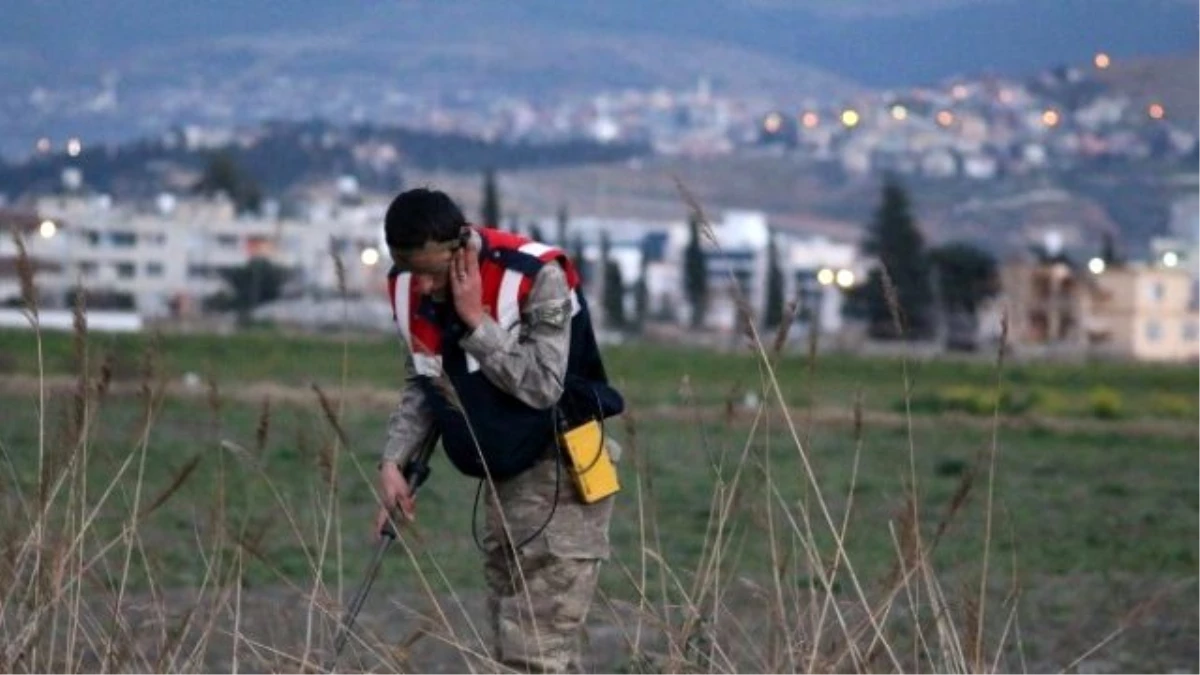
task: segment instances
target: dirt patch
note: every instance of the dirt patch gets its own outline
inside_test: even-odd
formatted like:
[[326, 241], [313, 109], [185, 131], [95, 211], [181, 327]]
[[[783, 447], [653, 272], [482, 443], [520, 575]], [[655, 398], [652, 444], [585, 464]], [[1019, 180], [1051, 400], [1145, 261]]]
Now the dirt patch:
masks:
[[[959, 428], [991, 429], [998, 424], [1001, 429], [1024, 430], [1035, 429], [1053, 433], [1106, 433], [1137, 437], [1153, 436], [1186, 439], [1200, 439], [1200, 431], [1193, 422], [1156, 419], [1104, 420], [1047, 417], [1034, 415], [991, 417], [951, 413], [906, 416], [902, 413], [865, 409], [861, 415], [862, 423], [873, 428], [904, 428], [910, 424], [916, 428], [942, 427], [949, 424]], [[740, 406], [718, 405], [663, 405], [632, 409], [637, 418], [677, 420], [689, 423], [722, 421], [740, 427], [750, 426], [756, 410]], [[316, 405], [317, 395], [312, 386], [292, 386], [271, 382], [249, 382], [221, 385], [217, 392], [223, 399], [258, 405], [267, 397], [273, 402], [300, 405]], [[391, 411], [398, 401], [398, 391], [371, 387], [349, 387], [345, 389], [328, 389], [323, 392], [334, 402], [341, 401], [361, 409]], [[858, 423], [855, 411], [842, 407], [791, 407], [788, 414], [797, 426], [814, 424], [850, 427]], [[208, 387], [200, 382], [171, 381], [164, 384], [166, 397], [203, 400], [210, 396]], [[9, 394], [25, 395], [38, 393], [39, 380], [34, 376], [11, 375], [0, 379], [0, 395]], [[77, 380], [68, 376], [48, 376], [44, 381], [47, 392], [58, 395], [72, 392]], [[107, 395], [120, 396], [141, 395], [143, 385], [139, 382], [111, 382]], [[780, 415], [776, 406], [769, 414]]]

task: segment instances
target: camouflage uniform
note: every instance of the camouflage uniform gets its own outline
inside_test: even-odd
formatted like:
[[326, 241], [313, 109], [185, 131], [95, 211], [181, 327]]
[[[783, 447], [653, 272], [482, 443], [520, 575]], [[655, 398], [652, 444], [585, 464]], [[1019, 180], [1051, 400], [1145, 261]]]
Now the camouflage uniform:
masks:
[[[580, 669], [580, 633], [594, 593], [601, 562], [609, 556], [608, 530], [612, 511], [612, 497], [591, 505], [581, 502], [556, 447], [552, 445], [538, 464], [519, 475], [486, 488], [485, 577], [489, 589], [488, 608], [492, 627], [494, 656], [501, 663], [520, 670], [556, 672]], [[569, 353], [571, 306], [566, 276], [559, 264], [548, 263], [538, 273], [522, 310], [520, 325], [509, 335], [490, 317], [460, 343], [466, 352], [478, 360], [482, 371], [489, 381], [532, 407], [546, 409], [560, 398]], [[409, 362], [409, 380], [389, 424], [389, 439], [382, 459], [402, 464], [431, 431], [432, 424]], [[621, 449], [610, 439], [605, 440], [616, 461]], [[513, 546], [528, 541], [518, 552]], [[511, 539], [504, 532], [506, 522]]]

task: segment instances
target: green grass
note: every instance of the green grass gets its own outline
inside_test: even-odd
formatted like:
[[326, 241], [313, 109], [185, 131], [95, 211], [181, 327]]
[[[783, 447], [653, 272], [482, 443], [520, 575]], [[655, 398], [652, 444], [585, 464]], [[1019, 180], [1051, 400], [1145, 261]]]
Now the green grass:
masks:
[[[1056, 399], [1042, 411], [1035, 405], [1031, 412], [1053, 415], [1093, 417], [1090, 399], [1100, 389], [1110, 389], [1118, 394], [1121, 417], [1195, 418], [1200, 407], [1199, 380], [1194, 366], [1127, 363], [1072, 364], [1031, 363], [1008, 365], [1003, 376], [1007, 387], [1020, 398]], [[297, 337], [264, 330], [227, 336], [165, 334], [161, 338], [162, 368], [175, 378], [191, 372], [222, 383], [264, 381], [293, 385], [340, 382], [343, 343], [333, 337]], [[719, 404], [759, 386], [759, 363], [751, 352], [717, 354], [689, 348], [633, 344], [604, 350], [610, 376], [636, 405], [695, 403]], [[777, 374], [791, 405], [850, 406], [861, 389], [867, 409], [892, 410], [904, 404], [904, 371], [901, 359], [826, 355], [811, 366], [805, 353], [790, 353], [778, 363]], [[388, 335], [353, 336], [347, 345], [349, 385], [394, 389], [402, 376], [398, 340]], [[967, 360], [937, 360], [908, 363], [908, 375], [914, 399], [961, 384], [989, 389], [995, 381], [993, 358]], [[97, 335], [91, 336], [93, 360], [111, 356], [116, 377], [135, 378], [149, 338], [141, 335]], [[28, 331], [0, 331], [0, 372], [35, 374], [37, 365], [34, 343]], [[48, 373], [74, 373], [70, 334], [47, 333], [44, 346], [45, 367]]]
[[[169, 396], [152, 411], [140, 508], [156, 499], [194, 458], [197, 468], [169, 500], [138, 524], [131, 589], [194, 587], [202, 583], [215, 549], [233, 555], [238, 537], [248, 543], [242, 585], [250, 589], [292, 583], [311, 586], [310, 560], [322, 541], [330, 492], [322, 462], [335, 437], [307, 383], [314, 382], [336, 398], [343, 345], [339, 341], [259, 333], [227, 337], [164, 336], [156, 354], [169, 379], [191, 371], [215, 377], [223, 397]], [[1015, 579], [1040, 626], [1026, 638], [1030, 651], [1059, 668], [1122, 622], [1124, 614], [1146, 599], [1143, 590], [1196, 582], [1198, 559], [1197, 439], [1189, 422], [1132, 432], [1110, 421], [1087, 419], [1069, 433], [1035, 425], [998, 431], [988, 586], [1002, 597]], [[835, 549], [793, 439], [777, 413], [751, 432], [747, 411], [726, 422], [719, 403], [738, 390], [763, 387], [753, 356], [630, 346], [605, 351], [610, 374], [629, 397], [635, 434], [619, 419], [607, 427], [627, 448], [612, 534], [614, 561], [605, 567], [601, 584], [607, 597], [636, 601], [630, 578], [641, 574], [643, 532], [638, 519], [638, 483], [652, 522], [646, 541], [686, 586], [692, 584], [712, 542], [714, 495], [729, 497], [736, 476], [735, 506], [723, 528], [722, 579], [732, 588], [771, 586], [773, 542], [794, 587], [816, 583], [784, 518], [809, 510], [822, 561], [832, 564]], [[967, 472], [976, 470], [974, 484], [930, 559], [953, 598], [968, 597], [978, 587], [986, 533], [987, 455], [994, 441], [986, 416], [969, 423], [921, 410], [911, 427], [893, 418], [864, 426], [857, 480], [851, 481], [857, 442], [851, 424], [820, 421], [808, 425], [802, 409], [794, 417], [832, 519], [839, 524], [850, 506], [846, 550], [862, 585], [877, 598], [897, 557], [892, 532], [900, 526], [913, 464], [922, 536], [928, 544]], [[430, 482], [419, 498], [419, 522], [408, 542], [417, 552], [419, 567], [401, 553], [388, 558], [379, 593], [418, 593], [427, 574], [435, 590], [482, 594], [481, 559], [470, 536], [475, 482], [459, 475], [438, 454]], [[116, 541], [88, 580], [107, 589], [119, 588], [125, 540], [120, 536], [132, 513], [146, 403], [131, 394], [101, 398], [88, 445], [86, 494], [93, 505], [111, 483], [117, 486], [84, 541], [86, 559]], [[341, 419], [349, 444], [337, 460], [337, 529], [321, 575], [332, 587], [350, 593], [371, 554], [374, 463], [384, 440], [388, 405], [348, 401]], [[1118, 393], [1124, 418], [1157, 417], [1164, 399], [1178, 410], [1196, 401], [1196, 374], [1187, 368], [1115, 364], [1088, 367], [1039, 364], [1005, 370], [1006, 386], [1054, 391], [1061, 416], [1088, 417], [1088, 399], [1099, 386]], [[776, 373], [791, 404], [848, 409], [860, 390], [869, 409], [891, 411], [904, 393], [901, 361], [828, 356], [811, 365], [802, 357], [785, 357]], [[3, 535], [37, 499], [38, 393], [26, 384], [0, 395], [0, 432]], [[349, 385], [394, 389], [400, 359], [393, 340], [373, 337], [349, 341]], [[989, 363], [909, 363], [914, 394], [966, 386], [985, 392], [996, 378]], [[104, 354], [111, 354], [119, 375], [136, 378], [146, 337], [91, 336], [92, 372]], [[1121, 645], [1134, 665], [1178, 664], [1178, 640], [1155, 628]], [[305, 403], [273, 401], [261, 450], [262, 400], [239, 393], [239, 383], [262, 381], [295, 386]], [[45, 416], [50, 458], [62, 455], [72, 404], [69, 393], [53, 392]], [[0, 366], [14, 373], [35, 373], [29, 333], [0, 332]], [[67, 374], [73, 368], [69, 336], [50, 335], [45, 345], [49, 372]], [[1196, 626], [1195, 607], [1162, 609], [1176, 625]], [[853, 586], [843, 565], [834, 587], [837, 598], [853, 601]], [[221, 446], [226, 439], [250, 450], [250, 459]], [[66, 509], [52, 512], [52, 521], [68, 517]], [[658, 592], [658, 567], [648, 570]]]
[[[1196, 572], [1197, 460], [1194, 440], [1159, 437], [1131, 439], [1103, 432], [1068, 435], [1009, 430], [999, 438], [997, 464], [998, 507], [993, 551], [1005, 565], [1015, 543], [1024, 569], [1053, 574], [1106, 571], [1181, 576]], [[224, 470], [230, 525], [236, 527], [244, 516], [274, 525], [264, 541], [272, 559], [284, 569], [303, 569], [296, 540], [264, 478], [219, 445], [226, 438], [253, 449], [259, 413], [255, 406], [227, 401], [216, 414], [196, 399], [168, 399], [156, 416], [147, 452], [144, 503], [165, 489], [174, 474], [195, 455], [201, 463], [179, 495], [144, 524], [143, 535], [190, 549], [193, 530], [211, 534], [219, 471]], [[712, 497], [718, 483], [729, 485], [750, 431], [714, 422], [688, 425], [653, 419], [638, 422], [636, 445], [645, 458], [666, 559], [686, 570], [694, 567], [703, 547]], [[866, 428], [847, 546], [867, 577], [883, 575], [894, 557], [887, 526], [901, 512], [908, 473], [908, 437], [904, 428]], [[314, 399], [310, 406], [274, 406], [262, 465], [300, 524], [306, 541], [313, 542], [319, 517], [318, 496], [325, 494], [317, 454], [333, 437]], [[421, 498], [420, 531], [454, 536], [429, 536], [428, 544], [455, 584], [479, 586], [478, 560], [471, 550], [470, 517], [475, 483], [459, 475], [438, 455], [433, 478]], [[990, 444], [989, 430], [919, 427], [914, 430], [915, 465], [924, 524], [930, 534], [959, 482], [960, 476]], [[731, 527], [761, 543], [762, 516], [768, 500], [763, 471], [767, 457], [781, 499], [793, 504], [810, 492], [791, 439], [777, 421], [769, 432], [756, 434], [740, 481], [743, 489]], [[132, 397], [106, 401], [92, 451], [88, 494], [99, 495], [137, 443], [142, 404]], [[850, 429], [815, 428], [806, 443], [823, 492], [839, 522], [849, 489], [854, 445]], [[366, 560], [373, 495], [348, 456], [341, 457], [340, 505], [348, 555], [342, 572], [354, 577]], [[13, 461], [25, 494], [31, 494], [36, 477], [36, 406], [33, 395], [0, 398], [6, 413], [0, 443]], [[965, 510], [937, 550], [935, 561], [948, 566], [980, 556], [982, 549], [982, 475]], [[369, 479], [384, 435], [387, 410], [349, 410], [343, 422], [356, 456]], [[625, 484], [612, 529], [617, 555], [632, 563], [639, 545], [632, 456], [623, 461]], [[201, 577], [200, 560], [186, 554], [160, 570], [162, 584], [186, 584]], [[97, 532], [114, 537], [128, 513], [131, 494], [118, 492]], [[762, 574], [765, 549], [750, 546], [745, 553], [745, 569]], [[271, 582], [272, 573], [261, 561], [250, 566], [248, 578], [257, 583]], [[608, 430], [627, 444], [629, 435], [616, 423]], [[134, 464], [122, 483], [132, 484]]]

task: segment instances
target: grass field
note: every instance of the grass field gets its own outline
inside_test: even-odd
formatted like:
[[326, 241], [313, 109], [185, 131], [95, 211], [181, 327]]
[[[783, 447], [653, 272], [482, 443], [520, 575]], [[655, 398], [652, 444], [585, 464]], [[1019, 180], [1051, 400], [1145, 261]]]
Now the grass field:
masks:
[[[675, 655], [700, 670], [806, 668], [768, 648], [778, 627], [812, 611], [810, 603], [772, 598], [827, 597], [851, 614], [864, 596], [877, 609], [898, 655], [844, 660], [837, 669], [950, 669], [958, 661], [919, 641], [937, 642], [939, 591], [969, 648], [978, 624], [986, 660], [960, 662], [1008, 671], [1062, 669], [1102, 643], [1083, 666], [1141, 671], [1197, 668], [1197, 374], [1194, 367], [1111, 364], [1006, 366], [999, 376], [1002, 414], [993, 420], [997, 373], [992, 363], [784, 356], [774, 367], [796, 435], [764, 382], [764, 370], [753, 353], [725, 354], [632, 345], [605, 350], [610, 375], [629, 397], [631, 414], [607, 426], [627, 449], [613, 530], [614, 560], [604, 571], [601, 608], [636, 607], [657, 629], [664, 652], [694, 637], [697, 623], [724, 627], [719, 658]], [[46, 504], [48, 532], [86, 533], [65, 560], [92, 561], [76, 586], [91, 598], [163, 599], [169, 589], [238, 588], [248, 597], [280, 588], [309, 591], [318, 566], [331, 596], [345, 600], [368, 560], [372, 473], [400, 368], [397, 346], [391, 338], [332, 339], [288, 337], [266, 331], [234, 336], [90, 337], [87, 359], [92, 395], [76, 398], [77, 353], [71, 335], [44, 335], [42, 380], [31, 332], [0, 332], [0, 441], [4, 462], [4, 574], [20, 578], [19, 551], [37, 505]], [[470, 536], [474, 485], [438, 458], [410, 544], [416, 557], [392, 556], [371, 602], [417, 602], [425, 575], [436, 598], [481, 595], [480, 563]], [[913, 546], [933, 576], [906, 585], [892, 608], [898, 560], [911, 567]], [[601, 662], [606, 668], [653, 668], [623, 644]], [[157, 665], [148, 657], [106, 655], [95, 662], [115, 669]], [[349, 447], [341, 446], [311, 384], [326, 393]], [[58, 467], [70, 489], [44, 497], [40, 488]], [[381, 639], [397, 642], [408, 629], [382, 622]], [[846, 566], [820, 505], [844, 535]], [[113, 375], [104, 395], [94, 393], [106, 367]], [[162, 613], [177, 634], [182, 609]], [[13, 615], [0, 631], [11, 652]], [[185, 372], [216, 384], [182, 385]], [[49, 387], [43, 416], [38, 404], [42, 382]], [[163, 628], [163, 644], [187, 642]], [[79, 520], [93, 508], [98, 517], [85, 529]], [[855, 424], [855, 401], [861, 394], [863, 422]], [[743, 402], [748, 391], [769, 405]], [[39, 444], [47, 449], [39, 472]]]

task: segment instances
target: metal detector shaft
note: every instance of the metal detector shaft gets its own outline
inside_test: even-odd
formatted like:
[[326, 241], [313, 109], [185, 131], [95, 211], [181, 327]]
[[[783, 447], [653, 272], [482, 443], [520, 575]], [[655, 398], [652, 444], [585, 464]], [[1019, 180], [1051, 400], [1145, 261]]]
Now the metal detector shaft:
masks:
[[[326, 669], [331, 671], [347, 642], [354, 623], [376, 578], [386, 551], [398, 537], [391, 518], [384, 522], [380, 535], [380, 539], [372, 559], [366, 570], [365, 578], [352, 599], [341, 622], [334, 644], [335, 649], [332, 664]], [[437, 435], [433, 434], [420, 450], [405, 466], [403, 473], [411, 492], [411, 496], [415, 497], [420, 487], [424, 483], [430, 472], [428, 460], [433, 448], [437, 441]]]

